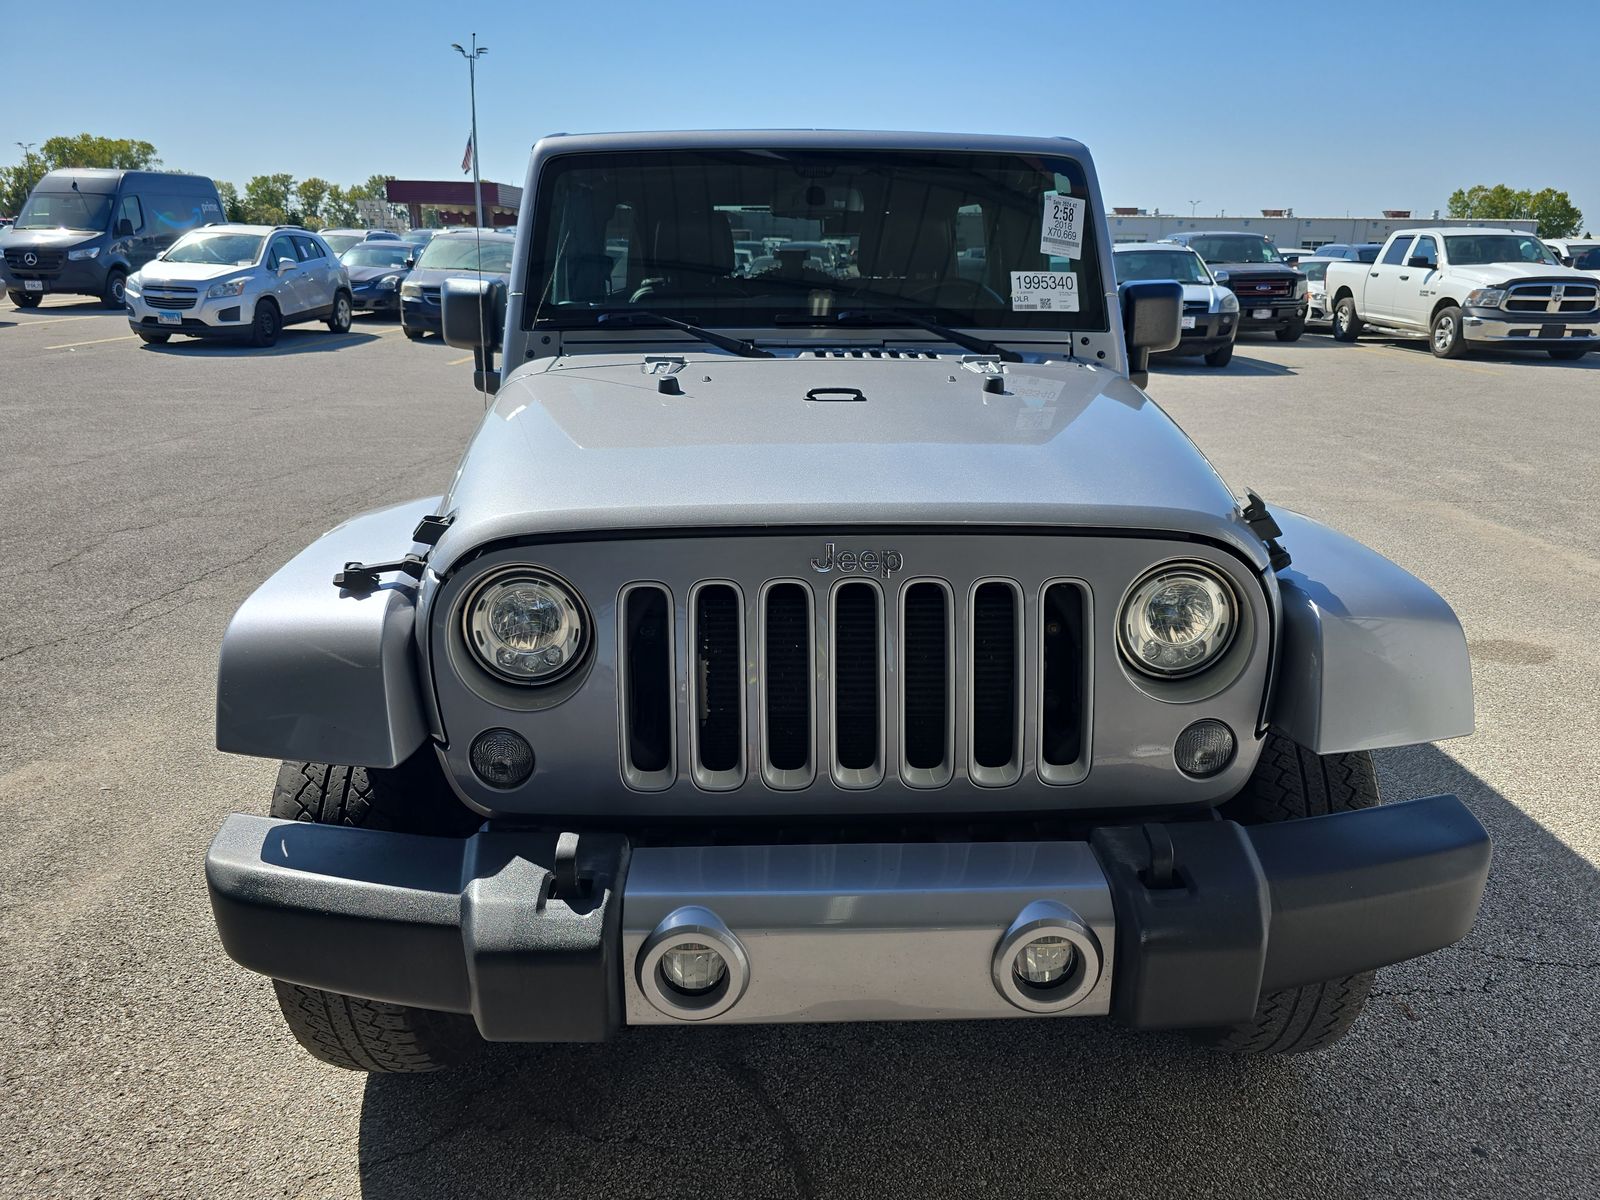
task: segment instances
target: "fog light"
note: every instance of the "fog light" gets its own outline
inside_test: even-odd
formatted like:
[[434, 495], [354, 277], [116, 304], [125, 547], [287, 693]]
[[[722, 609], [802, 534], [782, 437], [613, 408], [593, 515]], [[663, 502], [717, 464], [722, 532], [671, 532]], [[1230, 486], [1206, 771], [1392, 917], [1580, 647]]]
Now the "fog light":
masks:
[[1174, 747], [1174, 758], [1179, 769], [1190, 776], [1205, 778], [1217, 774], [1231, 763], [1235, 750], [1235, 738], [1228, 726], [1217, 720], [1205, 719], [1190, 725], [1179, 736]]
[[664, 980], [673, 988], [688, 995], [698, 995], [709, 991], [722, 981], [727, 973], [726, 962], [718, 951], [703, 943], [685, 942], [671, 947], [662, 956], [660, 966]]
[[653, 1008], [675, 1019], [691, 1021], [706, 1020], [720, 1015], [738, 1003], [750, 982], [751, 966], [742, 945], [715, 913], [703, 907], [691, 905], [678, 908], [661, 920], [642, 944], [637, 960], [636, 979], [640, 990]]
[[481, 733], [473, 740], [469, 755], [472, 768], [478, 777], [489, 786], [505, 789], [519, 786], [528, 779], [534, 769], [535, 759], [530, 744], [520, 735], [508, 729], [491, 729]]
[[1064, 978], [1073, 964], [1076, 953], [1071, 943], [1064, 937], [1046, 936], [1028, 943], [1015, 957], [1013, 969], [1020, 980], [1027, 984], [1038, 987], [1050, 986]]

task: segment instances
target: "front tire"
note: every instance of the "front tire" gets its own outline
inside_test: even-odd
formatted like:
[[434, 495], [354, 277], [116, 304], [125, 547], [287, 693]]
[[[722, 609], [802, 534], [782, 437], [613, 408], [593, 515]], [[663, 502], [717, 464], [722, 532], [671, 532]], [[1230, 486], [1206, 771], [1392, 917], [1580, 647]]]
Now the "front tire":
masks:
[[1341, 299], [1336, 306], [1333, 318], [1333, 335], [1336, 340], [1348, 343], [1356, 342], [1362, 331], [1363, 323], [1357, 313], [1354, 299], [1348, 296]]
[[[1276, 822], [1369, 808], [1382, 802], [1371, 754], [1359, 752], [1318, 756], [1278, 733], [1270, 733], [1255, 771], [1243, 791], [1225, 807], [1224, 814], [1245, 824]], [[1322, 1049], [1346, 1035], [1363, 1010], [1376, 973], [1367, 971], [1318, 983], [1262, 994], [1253, 1020], [1221, 1029], [1196, 1031], [1202, 1041], [1225, 1050], [1247, 1055], [1298, 1054]]]
[[1299, 340], [1304, 334], [1306, 330], [1306, 322], [1304, 318], [1296, 318], [1289, 326], [1275, 330], [1275, 337], [1281, 342], [1294, 342]]
[[1221, 368], [1225, 367], [1230, 363], [1234, 350], [1233, 342], [1228, 344], [1204, 355], [1204, 362], [1208, 367]]
[[42, 293], [34, 292], [16, 291], [8, 291], [8, 296], [16, 307], [20, 309], [33, 309], [39, 307], [42, 300]]
[[402, 325], [403, 332], [406, 338], [414, 342], [420, 342], [426, 337], [426, 331]]
[[342, 290], [336, 293], [333, 310], [327, 322], [328, 329], [335, 334], [344, 334], [350, 331], [352, 323], [352, 307], [350, 295]]
[[110, 309], [122, 309], [126, 307], [125, 296], [125, 286], [128, 272], [118, 268], [112, 270], [108, 275], [101, 298], [103, 307]]
[[[439, 1070], [467, 1057], [481, 1043], [471, 1017], [366, 999], [273, 979], [278, 1004], [292, 1035], [309, 1054], [334, 1067], [378, 1073], [418, 1073]], [[464, 836], [477, 826], [477, 818], [456, 801], [427, 748], [397, 769], [383, 770], [300, 762], [283, 762], [273, 792], [271, 816], [282, 819], [440, 836]]]
[[250, 344], [258, 348], [269, 348], [276, 344], [282, 327], [280, 313], [275, 301], [269, 297], [264, 297], [257, 301], [249, 337]]
[[171, 334], [159, 332], [150, 332], [142, 330], [135, 330], [137, 335], [145, 344], [160, 345], [166, 344], [170, 340]]
[[1430, 331], [1430, 347], [1434, 356], [1443, 359], [1458, 359], [1465, 355], [1468, 348], [1461, 331], [1461, 310], [1454, 306], [1445, 306], [1434, 315]]

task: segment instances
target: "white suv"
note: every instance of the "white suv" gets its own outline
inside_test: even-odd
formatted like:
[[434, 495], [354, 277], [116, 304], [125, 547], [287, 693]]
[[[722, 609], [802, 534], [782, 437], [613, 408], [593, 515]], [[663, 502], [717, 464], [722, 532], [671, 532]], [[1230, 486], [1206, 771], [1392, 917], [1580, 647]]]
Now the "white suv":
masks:
[[195, 229], [126, 281], [125, 300], [130, 326], [146, 343], [165, 343], [174, 332], [197, 337], [243, 338], [260, 347], [273, 346], [285, 325], [321, 319], [335, 333], [349, 332], [353, 312], [348, 272], [320, 236], [298, 227], [225, 224]]

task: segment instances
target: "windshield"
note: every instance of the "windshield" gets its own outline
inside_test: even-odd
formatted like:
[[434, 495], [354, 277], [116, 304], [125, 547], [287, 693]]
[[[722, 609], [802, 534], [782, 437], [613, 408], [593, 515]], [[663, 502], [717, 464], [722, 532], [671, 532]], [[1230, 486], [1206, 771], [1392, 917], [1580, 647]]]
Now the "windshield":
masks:
[[1209, 284], [1213, 282], [1209, 272], [1199, 257], [1194, 252], [1175, 250], [1128, 251], [1115, 253], [1113, 259], [1115, 275], [1118, 282], [1153, 280], [1175, 280], [1181, 283], [1196, 284]]
[[1557, 265], [1546, 246], [1536, 236], [1508, 234], [1451, 235], [1445, 238], [1449, 261], [1453, 265], [1481, 265], [1503, 263], [1537, 263], [1547, 265]]
[[1600, 271], [1600, 246], [1582, 248], [1573, 248], [1571, 264], [1574, 268], [1587, 271]]
[[1319, 282], [1325, 280], [1328, 263], [1324, 262], [1309, 262], [1301, 261], [1298, 265], [1298, 269], [1311, 281]]
[[1360, 246], [1356, 248], [1356, 261], [1363, 263], [1371, 264], [1376, 262], [1382, 245], [1374, 243]]
[[1105, 316], [1083, 169], [1071, 160], [998, 153], [739, 149], [720, 151], [639, 151], [556, 158], [541, 175], [529, 268], [527, 320], [573, 326], [594, 325], [605, 312], [657, 312], [708, 327], [822, 324], [875, 306], [954, 326], [1046, 330], [1105, 328]]
[[511, 239], [503, 237], [485, 237], [480, 240], [472, 236], [436, 237], [429, 241], [417, 262], [417, 268], [423, 270], [456, 270], [474, 272], [505, 273], [510, 271], [513, 243]]
[[409, 243], [383, 242], [363, 242], [352, 247], [339, 256], [346, 267], [404, 267], [408, 258], [418, 254], [418, 247]]
[[106, 230], [112, 197], [110, 195], [78, 192], [36, 192], [29, 197], [15, 222], [16, 229], [51, 229], [60, 228], [77, 231], [102, 232]]
[[161, 256], [162, 260], [170, 262], [227, 265], [249, 265], [255, 263], [261, 253], [264, 237], [258, 234], [223, 232], [196, 232], [183, 237]]
[[1276, 249], [1264, 238], [1246, 235], [1204, 235], [1188, 239], [1188, 245], [1208, 263], [1231, 263], [1254, 264], [1279, 263], [1283, 261]]
[[364, 241], [364, 234], [338, 233], [322, 233], [323, 239], [330, 247], [336, 255], [341, 255], [350, 248]]

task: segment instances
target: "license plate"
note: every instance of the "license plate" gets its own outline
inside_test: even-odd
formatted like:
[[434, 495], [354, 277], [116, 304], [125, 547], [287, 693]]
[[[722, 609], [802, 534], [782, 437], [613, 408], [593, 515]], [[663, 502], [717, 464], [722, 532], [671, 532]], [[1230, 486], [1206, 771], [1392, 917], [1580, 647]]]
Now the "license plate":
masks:
[[1540, 327], [1539, 336], [1542, 339], [1562, 339], [1565, 335], [1565, 326], [1561, 324], [1545, 324]]
[[181, 313], [175, 312], [160, 312], [157, 314], [159, 323], [165, 325], [181, 325], [182, 321]]
[[1272, 309], [1255, 309], [1252, 314], [1254, 319], [1262, 320], [1271, 319], [1272, 313]]
[[1181, 329], [1186, 330], [1192, 330], [1196, 328], [1196, 318], [1192, 316], [1183, 316], [1181, 319]]
[[44, 288], [43, 281], [35, 279], [23, 280], [24, 291], [31, 291], [42, 292]]

